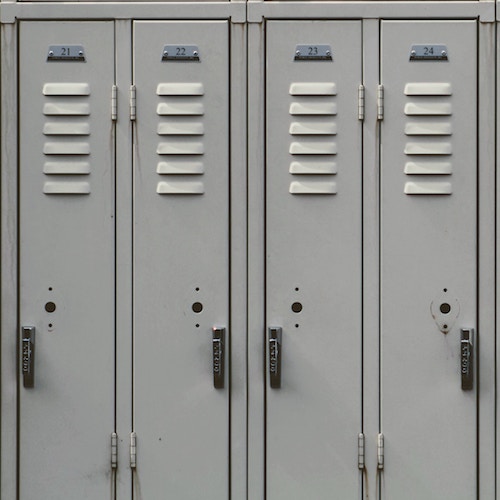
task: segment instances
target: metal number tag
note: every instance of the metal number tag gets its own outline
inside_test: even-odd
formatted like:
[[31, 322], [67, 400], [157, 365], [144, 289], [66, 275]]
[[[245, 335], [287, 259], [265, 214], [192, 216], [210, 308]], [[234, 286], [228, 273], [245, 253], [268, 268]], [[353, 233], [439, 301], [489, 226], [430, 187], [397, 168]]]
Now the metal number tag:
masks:
[[57, 61], [86, 62], [84, 47], [80, 45], [54, 45], [49, 47], [47, 57], [47, 61]]
[[418, 45], [412, 45], [410, 50], [410, 54], [409, 61], [448, 61], [448, 51], [446, 45], [436, 44], [422, 44]]
[[162, 58], [162, 62], [177, 61], [200, 61], [199, 51], [198, 46], [194, 45], [165, 45], [163, 49]]
[[305, 45], [297, 45], [295, 49], [294, 61], [333, 61], [333, 55], [332, 50], [330, 45], [319, 44], [307, 44]]

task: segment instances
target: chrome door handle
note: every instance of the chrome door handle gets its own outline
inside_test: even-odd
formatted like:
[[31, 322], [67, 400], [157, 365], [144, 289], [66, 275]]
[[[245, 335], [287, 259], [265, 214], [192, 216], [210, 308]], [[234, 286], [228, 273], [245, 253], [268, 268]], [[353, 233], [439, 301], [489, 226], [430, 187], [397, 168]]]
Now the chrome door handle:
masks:
[[282, 327], [269, 327], [269, 366], [270, 382], [271, 388], [281, 388], [281, 367], [282, 345]]
[[218, 389], [224, 388], [224, 384], [225, 348], [225, 327], [213, 327], [212, 331], [213, 335], [212, 337], [213, 367], [213, 383], [215, 388]]
[[461, 353], [460, 357], [461, 367], [461, 384], [462, 390], [473, 390], [473, 373], [474, 343], [474, 329], [470, 328], [461, 328]]
[[23, 384], [24, 388], [34, 388], [34, 372], [35, 350], [35, 327], [23, 327], [21, 329], [22, 353], [22, 362]]

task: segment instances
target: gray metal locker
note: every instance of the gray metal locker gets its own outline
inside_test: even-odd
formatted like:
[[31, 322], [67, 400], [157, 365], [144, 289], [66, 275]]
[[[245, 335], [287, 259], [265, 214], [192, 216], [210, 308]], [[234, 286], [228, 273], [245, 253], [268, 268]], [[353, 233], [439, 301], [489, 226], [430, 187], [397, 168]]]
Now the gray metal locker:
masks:
[[159, 22], [137, 21], [134, 25], [134, 83], [137, 94], [137, 108], [134, 174], [134, 429], [137, 434], [141, 459], [135, 476], [143, 497], [155, 497], [160, 493], [194, 500], [201, 498], [227, 498], [229, 481], [229, 336], [229, 123], [228, 22]]
[[460, 347], [469, 328], [477, 331], [477, 95], [477, 25], [475, 21], [383, 21], [381, 31], [381, 81], [384, 87], [384, 117], [381, 130], [381, 430], [387, 436], [386, 459], [391, 464], [384, 472], [386, 497], [440, 499], [445, 497], [465, 499], [475, 498], [477, 483], [477, 430], [476, 423], [477, 401], [476, 380], [465, 391], [462, 385], [462, 360]]
[[[362, 254], [361, 225], [361, 123], [357, 115], [358, 88], [362, 80], [361, 22], [357, 21], [272, 21], [267, 23], [266, 218], [266, 320], [269, 338], [268, 381], [266, 395], [266, 429], [267, 499], [330, 498], [333, 490], [340, 498], [355, 498], [358, 489], [357, 448], [353, 446], [361, 429], [361, 280]], [[278, 333], [280, 339], [271, 338]]]
[[114, 80], [114, 30], [112, 22], [23, 22], [20, 27], [19, 64], [20, 68], [19, 265], [19, 314], [22, 357], [19, 396], [19, 494], [22, 499], [43, 498], [64, 499], [105, 498], [109, 493], [109, 437], [114, 425], [114, 163], [113, 152], [114, 132], [108, 105]]

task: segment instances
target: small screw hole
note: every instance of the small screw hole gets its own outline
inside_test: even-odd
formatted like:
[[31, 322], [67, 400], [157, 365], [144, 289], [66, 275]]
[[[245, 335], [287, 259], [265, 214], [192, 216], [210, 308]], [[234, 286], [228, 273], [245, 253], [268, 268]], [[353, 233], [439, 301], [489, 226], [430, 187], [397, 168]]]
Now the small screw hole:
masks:
[[443, 326], [444, 329], [447, 329], [448, 327], [447, 323], [446, 325], [445, 323]]
[[299, 291], [299, 288], [297, 287], [296, 286], [295, 291]]
[[447, 292], [447, 288], [444, 288], [443, 291], [444, 292], [446, 293]]
[[198, 328], [201, 326], [198, 324], [195, 325], [197, 329]]
[[200, 290], [199, 286], [198, 288], [197, 286], [195, 290], [198, 292]]
[[299, 328], [299, 324], [295, 324], [295, 328]]
[[52, 328], [53, 326], [53, 324], [51, 323], [47, 325], [49, 326], [47, 327]]

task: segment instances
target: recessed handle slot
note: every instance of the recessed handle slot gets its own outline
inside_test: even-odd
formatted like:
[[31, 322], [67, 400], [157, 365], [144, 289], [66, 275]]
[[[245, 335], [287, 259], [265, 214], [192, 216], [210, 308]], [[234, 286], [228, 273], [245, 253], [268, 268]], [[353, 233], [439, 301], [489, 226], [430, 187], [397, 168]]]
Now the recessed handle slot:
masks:
[[26, 388], [34, 388], [34, 368], [35, 346], [35, 327], [25, 327], [23, 326], [21, 330], [22, 354], [22, 363], [23, 385]]

